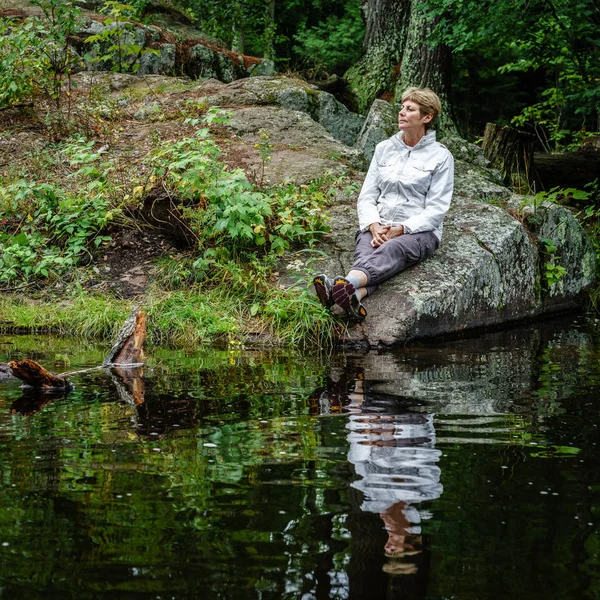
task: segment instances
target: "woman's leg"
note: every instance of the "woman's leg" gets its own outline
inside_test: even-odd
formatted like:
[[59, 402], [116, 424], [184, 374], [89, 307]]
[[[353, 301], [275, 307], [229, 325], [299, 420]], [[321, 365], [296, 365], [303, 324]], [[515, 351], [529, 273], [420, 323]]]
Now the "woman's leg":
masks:
[[439, 245], [439, 241], [433, 232], [424, 232], [412, 234], [406, 234], [389, 240], [377, 248], [371, 248], [370, 243], [372, 237], [369, 232], [360, 232], [357, 236], [356, 242], [355, 259], [349, 274], [354, 278], [359, 273], [363, 275], [358, 282], [359, 286], [366, 288], [366, 292], [370, 294], [378, 284], [390, 278], [405, 269], [418, 263], [432, 255]]

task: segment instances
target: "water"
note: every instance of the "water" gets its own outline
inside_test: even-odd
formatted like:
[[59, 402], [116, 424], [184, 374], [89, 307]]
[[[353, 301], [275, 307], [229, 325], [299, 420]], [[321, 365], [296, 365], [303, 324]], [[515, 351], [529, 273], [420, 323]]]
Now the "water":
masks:
[[[600, 458], [598, 452], [600, 350], [591, 323], [578, 319], [537, 325], [451, 342], [418, 345], [392, 353], [340, 353], [330, 356], [277, 352], [199, 350], [187, 352], [155, 348], [141, 381], [96, 370], [73, 377], [76, 389], [67, 395], [41, 397], [24, 393], [17, 383], [0, 382], [0, 598], [21, 599], [155, 598], [334, 599], [356, 598], [449, 599], [600, 599]], [[0, 336], [0, 361], [30, 357], [57, 371], [100, 365], [107, 349], [62, 339]], [[70, 367], [52, 366], [62, 354], [70, 357]]]

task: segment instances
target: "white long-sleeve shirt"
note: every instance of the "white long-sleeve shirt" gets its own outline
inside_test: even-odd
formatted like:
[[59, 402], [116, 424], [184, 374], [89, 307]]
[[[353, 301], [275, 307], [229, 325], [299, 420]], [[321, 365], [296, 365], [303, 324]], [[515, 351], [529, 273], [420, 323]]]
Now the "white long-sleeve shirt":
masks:
[[403, 225], [406, 232], [415, 233], [426, 231], [432, 231], [440, 241], [442, 236], [443, 220], [448, 210], [453, 193], [454, 175], [454, 160], [450, 151], [436, 140], [435, 131], [430, 131], [413, 147], [406, 145], [403, 141], [401, 132], [378, 144], [359, 196], [357, 206], [360, 229], [366, 231], [372, 223], [378, 222], [384, 225]]

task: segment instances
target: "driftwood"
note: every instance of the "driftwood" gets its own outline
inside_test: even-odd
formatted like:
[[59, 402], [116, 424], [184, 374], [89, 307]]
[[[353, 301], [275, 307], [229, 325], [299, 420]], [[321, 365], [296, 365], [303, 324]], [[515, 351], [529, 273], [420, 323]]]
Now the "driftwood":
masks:
[[108, 366], [112, 364], [124, 365], [142, 363], [144, 359], [143, 348], [146, 335], [146, 322], [145, 317], [138, 306], [135, 306], [120, 331], [113, 346], [104, 361], [103, 365]]
[[22, 381], [25, 386], [45, 392], [60, 392], [72, 389], [72, 384], [67, 377], [101, 368], [109, 367], [114, 365], [121, 368], [112, 369], [113, 374], [121, 379], [126, 393], [131, 394], [131, 401], [135, 404], [143, 403], [144, 393], [143, 380], [135, 381], [141, 378], [141, 370], [135, 369], [129, 374], [125, 368], [129, 365], [139, 366], [144, 361], [143, 346], [146, 335], [146, 323], [145, 316], [136, 305], [121, 329], [114, 344], [101, 367], [59, 374], [52, 373], [36, 362], [28, 359], [20, 361], [11, 361], [7, 364], [11, 369], [13, 375]]
[[143, 377], [143, 368], [139, 366], [130, 368], [115, 367], [111, 368], [112, 378], [113, 382], [122, 401], [135, 406], [138, 406], [144, 403], [145, 385]]
[[486, 123], [482, 147], [485, 157], [501, 172], [505, 182], [518, 188], [522, 185], [528, 186], [533, 174], [533, 155], [535, 136], [530, 134], [519, 131], [513, 128], [492, 123]]
[[18, 413], [26, 416], [30, 416], [42, 409], [46, 405], [54, 401], [60, 397], [64, 397], [69, 394], [70, 389], [65, 389], [61, 391], [53, 390], [43, 391], [39, 389], [27, 388], [23, 393], [21, 397], [16, 399], [11, 406], [10, 413], [13, 414]]
[[36, 362], [29, 359], [25, 359], [20, 361], [11, 361], [7, 364], [11, 367], [13, 375], [24, 382], [27, 386], [43, 390], [52, 390], [63, 391], [72, 388], [72, 384], [66, 379], [66, 374], [57, 375], [49, 371]]

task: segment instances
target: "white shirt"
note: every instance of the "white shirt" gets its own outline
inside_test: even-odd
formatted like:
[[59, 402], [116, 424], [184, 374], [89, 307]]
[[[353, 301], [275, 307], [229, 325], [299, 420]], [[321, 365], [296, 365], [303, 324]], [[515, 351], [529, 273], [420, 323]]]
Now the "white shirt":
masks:
[[435, 131], [430, 131], [413, 147], [406, 145], [403, 141], [401, 132], [378, 144], [376, 149], [358, 199], [357, 207], [360, 229], [366, 231], [372, 223], [378, 222], [384, 225], [403, 225], [406, 232], [413, 233], [432, 231], [440, 241], [442, 236], [443, 220], [449, 208], [453, 192], [454, 176], [454, 158], [446, 147], [436, 141]]

